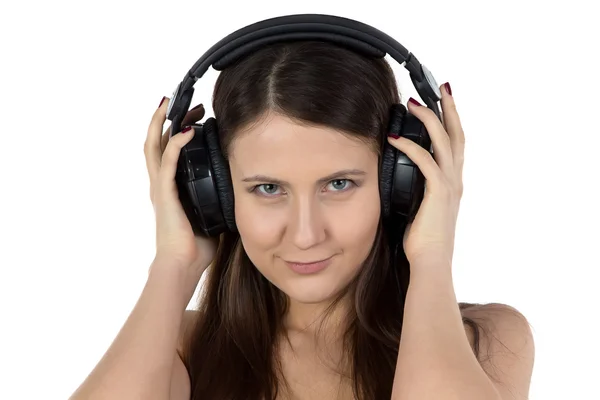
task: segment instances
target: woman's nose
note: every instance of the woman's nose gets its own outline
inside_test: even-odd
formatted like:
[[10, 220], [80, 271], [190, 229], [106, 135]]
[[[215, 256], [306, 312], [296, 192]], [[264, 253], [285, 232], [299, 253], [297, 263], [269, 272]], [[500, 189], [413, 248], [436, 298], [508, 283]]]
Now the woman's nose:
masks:
[[324, 241], [326, 237], [325, 222], [318, 203], [315, 199], [304, 198], [298, 200], [291, 208], [290, 224], [288, 227], [292, 242], [299, 249], [308, 249]]

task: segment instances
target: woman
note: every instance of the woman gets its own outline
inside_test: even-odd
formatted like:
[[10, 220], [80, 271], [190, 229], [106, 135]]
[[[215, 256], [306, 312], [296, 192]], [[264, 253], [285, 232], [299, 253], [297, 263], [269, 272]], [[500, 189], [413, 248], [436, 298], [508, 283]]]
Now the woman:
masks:
[[[218, 122], [221, 147], [229, 164], [234, 193], [237, 233], [224, 233], [218, 241], [195, 237], [178, 199], [174, 178], [179, 150], [195, 135], [193, 130], [169, 138], [169, 129], [160, 137], [169, 100], [163, 101], [151, 120], [145, 150], [157, 225], [157, 253], [141, 298], [108, 352], [72, 398], [221, 399], [527, 399], [533, 361], [533, 341], [526, 319], [510, 306], [457, 304], [451, 278], [454, 233], [462, 189], [464, 137], [449, 84], [442, 85], [443, 126], [430, 110], [411, 100], [407, 108], [426, 125], [434, 146], [435, 159], [408, 139], [386, 136], [390, 105], [400, 102], [394, 74], [384, 59], [368, 59], [330, 43], [297, 42], [268, 45], [221, 72], [214, 90], [213, 109]], [[380, 153], [385, 139], [417, 163], [427, 181], [427, 193], [412, 224], [398, 236], [399, 227], [381, 218], [378, 180]], [[184, 311], [204, 271], [207, 275], [197, 311]], [[398, 260], [390, 257], [390, 240], [400, 238], [404, 252]], [[204, 117], [203, 106], [190, 110], [183, 124], [190, 124]]]

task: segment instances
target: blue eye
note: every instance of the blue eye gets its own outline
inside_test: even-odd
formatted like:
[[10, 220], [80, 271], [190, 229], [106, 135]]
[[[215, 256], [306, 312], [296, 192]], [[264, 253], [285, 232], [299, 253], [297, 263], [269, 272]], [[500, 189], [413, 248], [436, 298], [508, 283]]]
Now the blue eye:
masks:
[[351, 180], [347, 179], [337, 179], [332, 181], [328, 184], [333, 188], [333, 191], [343, 191], [349, 189], [353, 182]]
[[[249, 190], [252, 194], [254, 192], [258, 195], [265, 197], [277, 197], [286, 193], [280, 193], [280, 186], [275, 184], [260, 184], [253, 187]], [[356, 186], [355, 182], [349, 179], [336, 179], [329, 182], [327, 186], [327, 190], [336, 193], [341, 193], [345, 192], [349, 190], [354, 186]]]
[[277, 194], [278, 185], [272, 184], [263, 184], [255, 186], [255, 190], [257, 190], [262, 193], [261, 194], [261, 195], [268, 196], [272, 196]]

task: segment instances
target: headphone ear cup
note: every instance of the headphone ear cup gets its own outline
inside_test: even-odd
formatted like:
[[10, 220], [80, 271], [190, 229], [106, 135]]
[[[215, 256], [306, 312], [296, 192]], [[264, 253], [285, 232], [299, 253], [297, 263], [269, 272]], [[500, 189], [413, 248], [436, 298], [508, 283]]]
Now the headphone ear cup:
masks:
[[[412, 222], [419, 208], [424, 196], [425, 184], [425, 180], [424, 176], [418, 167], [407, 155], [400, 151], [396, 150], [391, 187], [390, 206], [390, 213], [403, 217], [406, 223]], [[427, 131], [423, 123], [415, 116], [407, 112], [403, 120], [401, 136], [411, 140], [419, 145], [431, 153], [431, 140]]]
[[193, 124], [196, 133], [190, 142], [183, 146], [178, 161], [175, 179], [180, 201], [195, 235], [215, 237], [228, 229], [223, 214], [214, 172], [206, 138], [206, 130], [203, 124]]
[[234, 213], [234, 195], [231, 180], [231, 176], [228, 163], [225, 159], [221, 150], [219, 141], [217, 124], [215, 119], [212, 117], [207, 119], [204, 125], [206, 141], [215, 181], [222, 214], [228, 229], [233, 232], [237, 232]]

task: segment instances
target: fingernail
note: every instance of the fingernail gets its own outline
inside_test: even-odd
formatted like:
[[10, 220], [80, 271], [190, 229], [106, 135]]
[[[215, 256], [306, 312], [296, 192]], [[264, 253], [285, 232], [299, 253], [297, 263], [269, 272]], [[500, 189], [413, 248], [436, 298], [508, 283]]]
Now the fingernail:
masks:
[[394, 139], [398, 139], [400, 136], [394, 133], [390, 132], [388, 133], [388, 137], [390, 137]]
[[415, 99], [411, 97], [409, 100], [409, 103], [413, 103], [411, 104], [418, 106], [422, 106], [422, 104], [420, 103]]
[[192, 128], [191, 126], [188, 126], [183, 130], [180, 132], [183, 134], [188, 132], [193, 129]]
[[166, 96], [162, 96], [164, 97], [162, 98], [160, 103], [158, 107], [159, 108], [161, 107], [166, 98]]
[[444, 85], [445, 90], [446, 90], [449, 95], [452, 95], [452, 92], [449, 82], [446, 82]]
[[198, 109], [204, 106], [202, 105], [204, 104], [198, 104], [197, 106], [193, 107], [190, 111]]

